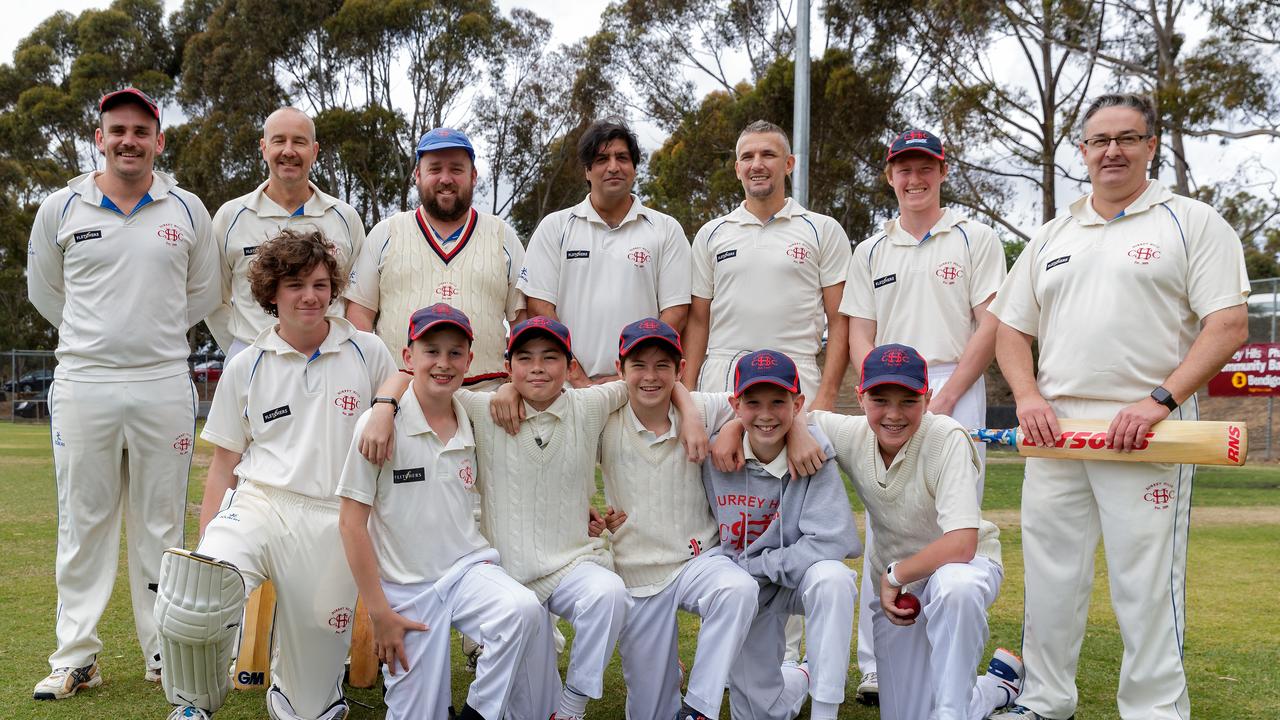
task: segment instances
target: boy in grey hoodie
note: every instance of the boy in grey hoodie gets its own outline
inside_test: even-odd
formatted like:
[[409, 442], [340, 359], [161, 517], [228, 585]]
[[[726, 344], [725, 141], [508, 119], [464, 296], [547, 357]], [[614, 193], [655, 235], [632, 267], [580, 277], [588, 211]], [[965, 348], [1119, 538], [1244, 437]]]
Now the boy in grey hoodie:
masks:
[[[792, 477], [787, 464], [787, 434], [804, 404], [795, 363], [783, 353], [763, 349], [745, 356], [736, 363], [732, 405], [745, 429], [743, 447], [746, 463], [739, 471], [721, 472], [708, 459], [703, 466], [703, 482], [719, 527], [720, 545], [712, 551], [731, 557], [760, 583], [759, 608], [728, 681], [732, 714], [736, 720], [789, 720], [798, 714], [807, 693], [812, 696], [811, 717], [815, 720], [834, 720], [844, 697], [857, 592], [857, 574], [842, 561], [862, 553], [845, 487], [835, 463], [828, 459], [815, 475]], [[804, 615], [808, 632], [807, 662], [783, 669], [784, 627], [789, 615]], [[834, 448], [815, 426], [809, 428], [828, 458], [834, 458]]]

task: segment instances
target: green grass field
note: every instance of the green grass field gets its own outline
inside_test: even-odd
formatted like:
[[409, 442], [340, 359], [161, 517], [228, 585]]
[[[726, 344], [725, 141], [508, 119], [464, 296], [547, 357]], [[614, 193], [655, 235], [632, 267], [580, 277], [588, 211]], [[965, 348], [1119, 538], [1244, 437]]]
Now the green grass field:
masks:
[[[1199, 718], [1272, 720], [1280, 714], [1280, 618], [1273, 605], [1280, 592], [1280, 467], [1257, 467], [1201, 470], [1197, 477], [1189, 566], [1188, 617], [1185, 657], [1195, 715]], [[30, 700], [31, 687], [47, 672], [46, 656], [54, 649], [53, 620], [56, 604], [53, 574], [57, 509], [47, 426], [0, 424], [0, 543], [0, 607], [5, 608], [0, 653], [0, 718], [164, 718], [169, 710], [159, 687], [142, 681], [143, 664], [133, 631], [121, 553], [121, 578], [99, 629], [105, 647], [99, 658], [106, 683], [67, 701], [39, 703]], [[1022, 555], [1016, 518], [1023, 466], [1015, 456], [993, 454], [986, 485], [986, 508], [1001, 525], [1007, 577], [1001, 595], [991, 612], [991, 646], [1019, 647], [1022, 606]], [[1114, 697], [1122, 643], [1109, 604], [1104, 565], [1101, 559], [1078, 676], [1080, 691], [1079, 719], [1117, 718]], [[625, 691], [615, 657], [603, 699], [588, 707], [592, 720], [622, 719]], [[218, 720], [265, 718], [261, 692], [233, 692]], [[190, 486], [188, 539], [194, 539], [195, 509], [209, 455], [208, 445], [200, 444]], [[352, 719], [382, 718], [378, 691], [354, 691], [351, 697], [374, 708], [353, 707]], [[684, 617], [682, 652], [691, 663], [696, 618]], [[849, 702], [840, 718], [867, 720], [878, 717], [878, 711]], [[462, 701], [469, 676], [455, 663], [455, 697]]]

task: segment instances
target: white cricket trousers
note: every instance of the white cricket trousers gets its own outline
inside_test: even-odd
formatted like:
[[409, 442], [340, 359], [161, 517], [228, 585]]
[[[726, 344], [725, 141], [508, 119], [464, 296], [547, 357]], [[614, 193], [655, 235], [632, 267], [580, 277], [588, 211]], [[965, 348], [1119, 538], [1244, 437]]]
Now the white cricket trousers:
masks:
[[[985, 378], [981, 374], [954, 406], [951, 416], [968, 429], [985, 427], [987, 404]], [[857, 660], [860, 672], [864, 674], [877, 671], [877, 666], [874, 651], [874, 639], [870, 614], [860, 609], [858, 619], [857, 646]], [[880, 577], [886, 568], [870, 568], [870, 560], [873, 537], [869, 514], [864, 512], [864, 546], [861, 591], [863, 598], [878, 598]], [[939, 363], [928, 368], [930, 387], [935, 393], [945, 385], [957, 367], [957, 363]], [[980, 507], [983, 497], [985, 470], [986, 443], [975, 443], [981, 465], [978, 481], [978, 499]]]
[[[561, 581], [544, 603], [550, 612], [568, 621], [575, 630], [565, 684], [579, 693], [597, 699], [603, 695], [603, 676], [625, 623], [632, 601], [620, 577], [610, 570], [591, 562], [580, 562]], [[553, 670], [556, 666], [553, 646], [543, 661]]]
[[341, 685], [350, 644], [357, 590], [346, 561], [338, 528], [338, 503], [249, 482], [243, 482], [234, 490], [227, 492], [222, 508], [208, 526], [196, 552], [234, 564], [244, 577], [246, 597], [265, 580], [271, 580], [276, 592], [273, 638], [272, 682], [301, 717], [315, 717], [342, 697]]
[[681, 679], [678, 664], [678, 609], [695, 614], [702, 619], [685, 702], [713, 720], [718, 716], [731, 666], [737, 657], [748, 629], [757, 612], [759, 583], [727, 556], [701, 554], [687, 561], [672, 583], [655, 595], [634, 598], [618, 643], [627, 693], [626, 716], [628, 720], [670, 720], [681, 708]]
[[[796, 589], [767, 585], [761, 589], [761, 608], [751, 625], [739, 656], [731, 669], [729, 685], [731, 717], [735, 720], [790, 720], [798, 714], [807, 694], [816, 701], [838, 704], [844, 700], [853, 630], [853, 617], [858, 585], [856, 572], [840, 561], [824, 560], [811, 565]], [[808, 673], [797, 667], [783, 668], [785, 622], [791, 615], [803, 615], [807, 631]]]
[[[1119, 715], [1125, 720], [1186, 719], [1191, 713], [1182, 655], [1185, 621], [1185, 571], [1194, 465], [1184, 465], [1028, 458], [1022, 496], [1022, 534], [1026, 588], [1022, 655], [1027, 675], [1019, 703], [1050, 719], [1073, 716], [1077, 703], [1075, 676], [1093, 583], [1095, 550], [1100, 537], [1104, 545], [1112, 602], [1124, 646], [1117, 696]], [[1125, 403], [1060, 398], [1050, 403], [1059, 418], [1112, 419]], [[1194, 420], [1197, 416], [1194, 397], [1170, 415], [1170, 419]]]
[[147, 668], [161, 668], [159, 635], [152, 613], [163, 550], [182, 545], [188, 476], [194, 445], [196, 394], [187, 374], [157, 380], [137, 382], [86, 382], [56, 379], [50, 393], [51, 432], [58, 498], [58, 536], [55, 575], [58, 597], [56, 626], [57, 648], [48, 660], [52, 668], [88, 666], [103, 648], [96, 627], [109, 601], [118, 568], [121, 515], [126, 523], [128, 574], [136, 630]]
[[488, 548], [459, 559], [439, 582], [400, 585], [383, 581], [382, 588], [392, 608], [406, 618], [426, 624], [429, 630], [406, 632], [403, 642], [411, 670], [400, 669], [393, 677], [383, 665], [386, 688], [387, 720], [415, 720], [419, 718], [446, 718], [451, 701], [450, 626], [475, 639], [484, 647], [465, 702], [487, 719], [544, 720], [554, 711], [554, 675], [549, 675], [543, 661], [552, 651], [547, 613], [532, 592], [511, 578], [498, 564], [498, 552]]
[[1003, 569], [986, 557], [979, 556], [967, 563], [950, 563], [939, 568], [917, 592], [922, 608], [916, 622], [909, 626], [894, 626], [884, 614], [878, 596], [864, 599], [864, 611], [870, 610], [873, 617], [878, 672], [880, 715], [883, 720], [982, 720], [996, 708], [1005, 706], [1011, 699], [997, 682], [975, 677], [975, 669], [981, 661], [988, 635], [988, 609], [996, 600], [1003, 577]]

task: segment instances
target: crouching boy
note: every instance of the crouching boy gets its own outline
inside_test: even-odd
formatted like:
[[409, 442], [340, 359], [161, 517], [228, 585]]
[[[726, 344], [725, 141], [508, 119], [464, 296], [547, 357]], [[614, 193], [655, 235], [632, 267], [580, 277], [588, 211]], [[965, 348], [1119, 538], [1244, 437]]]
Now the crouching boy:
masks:
[[[544, 718], [543, 708], [520, 707], [529, 702], [531, 684], [545, 675], [531, 672], [530, 661], [540, 662], [551, 652], [545, 613], [534, 593], [511, 578], [499, 565], [499, 555], [479, 532], [472, 515], [477, 453], [467, 412], [454, 397], [472, 361], [472, 329], [466, 314], [443, 303], [413, 313], [403, 362], [415, 377], [397, 405], [392, 456], [380, 467], [366, 460], [352, 442], [337, 492], [342, 498], [340, 528], [348, 561], [372, 620], [376, 656], [385, 666], [387, 719], [456, 717], [450, 702], [450, 625], [485, 645], [459, 719]], [[357, 424], [356, 438], [371, 416], [367, 411]]]

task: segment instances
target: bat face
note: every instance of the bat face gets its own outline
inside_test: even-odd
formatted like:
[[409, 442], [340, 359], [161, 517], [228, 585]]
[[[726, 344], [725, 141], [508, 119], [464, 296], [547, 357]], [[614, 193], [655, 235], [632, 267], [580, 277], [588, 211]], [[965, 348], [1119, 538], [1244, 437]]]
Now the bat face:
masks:
[[1167, 420], [1156, 424], [1139, 442], [1132, 451], [1123, 453], [1107, 447], [1106, 438], [1110, 420], [1073, 419], [1060, 418], [1059, 423], [1062, 432], [1053, 445], [1042, 447], [1035, 445], [1016, 430], [994, 430], [983, 428], [971, 430], [970, 435], [976, 441], [1016, 447], [1023, 456], [1086, 460], [1216, 465], [1243, 465], [1247, 459], [1248, 440], [1247, 425], [1241, 422], [1191, 421]]

